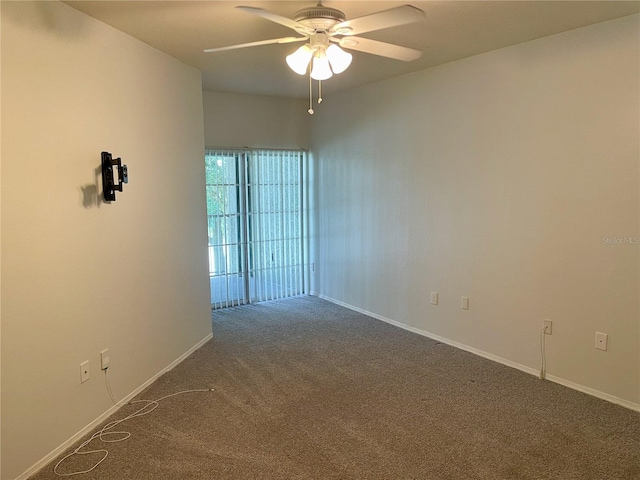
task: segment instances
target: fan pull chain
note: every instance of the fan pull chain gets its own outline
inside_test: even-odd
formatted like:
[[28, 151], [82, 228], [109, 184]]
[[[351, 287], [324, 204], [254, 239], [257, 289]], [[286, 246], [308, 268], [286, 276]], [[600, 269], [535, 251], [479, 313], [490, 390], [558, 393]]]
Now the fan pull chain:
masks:
[[312, 105], [312, 79], [310, 75], [309, 78], [309, 106], [308, 113], [312, 115], [314, 114], [314, 111]]
[[318, 101], [317, 99], [318, 104], [322, 103], [323, 100], [322, 95], [322, 81], [320, 80], [318, 80]]

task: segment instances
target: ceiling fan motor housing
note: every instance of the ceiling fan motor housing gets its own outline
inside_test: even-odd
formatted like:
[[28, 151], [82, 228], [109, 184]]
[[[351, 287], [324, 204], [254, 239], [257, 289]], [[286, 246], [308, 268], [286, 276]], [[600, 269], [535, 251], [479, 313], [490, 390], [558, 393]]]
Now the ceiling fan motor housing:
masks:
[[334, 8], [333, 8], [320, 5], [302, 9], [295, 13], [294, 20], [316, 31], [328, 31], [335, 25], [339, 23], [344, 22], [346, 18], [343, 12]]

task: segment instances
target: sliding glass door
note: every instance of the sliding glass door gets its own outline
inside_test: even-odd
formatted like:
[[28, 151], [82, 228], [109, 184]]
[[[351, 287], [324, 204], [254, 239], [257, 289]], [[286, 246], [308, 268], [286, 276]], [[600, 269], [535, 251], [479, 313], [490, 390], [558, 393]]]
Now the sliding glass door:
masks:
[[246, 299], [244, 283], [244, 267], [245, 253], [243, 247], [242, 210], [241, 206], [244, 195], [240, 177], [241, 158], [236, 151], [208, 152], [205, 158], [208, 220], [209, 250], [209, 268], [212, 304], [219, 306], [226, 306], [245, 303]]
[[207, 199], [209, 239], [209, 264], [212, 306], [216, 308], [287, 297], [305, 293], [304, 270], [305, 247], [304, 240], [304, 167], [305, 153], [300, 151], [247, 150], [233, 150], [211, 149], [206, 151]]

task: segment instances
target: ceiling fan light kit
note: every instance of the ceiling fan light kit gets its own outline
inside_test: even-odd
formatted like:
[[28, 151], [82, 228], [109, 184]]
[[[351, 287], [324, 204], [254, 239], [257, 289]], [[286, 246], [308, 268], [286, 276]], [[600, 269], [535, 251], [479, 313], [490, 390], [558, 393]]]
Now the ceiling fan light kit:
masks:
[[338, 45], [332, 44], [327, 48], [326, 53], [328, 59], [331, 65], [334, 74], [339, 74], [346, 70], [351, 63], [352, 59], [352, 55], [349, 53], [341, 49]]
[[329, 64], [329, 61], [325, 54], [321, 54], [313, 57], [313, 67], [310, 74], [311, 78], [318, 81], [325, 80], [329, 79], [333, 74]]
[[405, 5], [346, 21], [346, 15], [338, 9], [324, 6], [319, 2], [316, 6], [305, 8], [296, 12], [293, 19], [281, 16], [259, 8], [244, 6], [235, 7], [292, 29], [302, 36], [273, 39], [205, 50], [205, 53], [271, 44], [278, 44], [309, 41], [286, 57], [286, 63], [296, 74], [305, 75], [310, 69], [310, 114], [314, 113], [311, 103], [312, 92], [311, 83], [312, 79], [318, 81], [318, 104], [322, 101], [321, 82], [345, 71], [352, 62], [352, 55], [340, 47], [403, 61], [411, 61], [420, 57], [421, 52], [414, 49], [354, 36], [363, 33], [416, 22], [424, 19], [424, 13], [419, 9], [410, 5]]
[[294, 52], [286, 57], [286, 61], [289, 67], [296, 73], [303, 76], [306, 72], [313, 55], [313, 50], [309, 46], [305, 44]]
[[327, 35], [321, 34], [313, 34], [311, 42], [300, 47], [293, 53], [286, 57], [286, 61], [289, 67], [296, 73], [300, 75], [306, 75], [310, 62], [312, 65], [310, 76], [315, 80], [325, 80], [329, 78], [334, 74], [338, 74], [346, 70], [352, 61], [352, 55], [341, 49], [338, 45], [332, 44], [327, 46], [329, 41]]

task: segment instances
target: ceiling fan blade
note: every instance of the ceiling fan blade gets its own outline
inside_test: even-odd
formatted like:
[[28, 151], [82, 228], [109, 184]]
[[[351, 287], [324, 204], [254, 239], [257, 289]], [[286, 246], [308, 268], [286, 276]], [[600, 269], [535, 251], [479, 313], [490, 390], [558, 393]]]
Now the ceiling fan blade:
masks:
[[421, 56], [421, 51], [401, 46], [373, 40], [365, 38], [349, 36], [339, 40], [339, 45], [344, 48], [363, 52], [386, 57], [407, 62], [415, 60]]
[[283, 44], [290, 43], [307, 40], [308, 37], [282, 37], [284, 38], [273, 39], [253, 42], [222, 47], [206, 49], [204, 51], [205, 53], [209, 53], [230, 50], [264, 45], [273, 44]]
[[292, 19], [255, 7], [245, 6], [237, 6], [236, 8], [249, 13], [255, 14], [273, 22], [277, 23], [292, 29], [301, 34], [310, 34], [314, 33], [313, 30], [308, 28]]
[[424, 17], [424, 11], [410, 5], [405, 5], [387, 10], [345, 21], [334, 26], [332, 30], [335, 34], [344, 35], [358, 35], [363, 33], [421, 21]]

